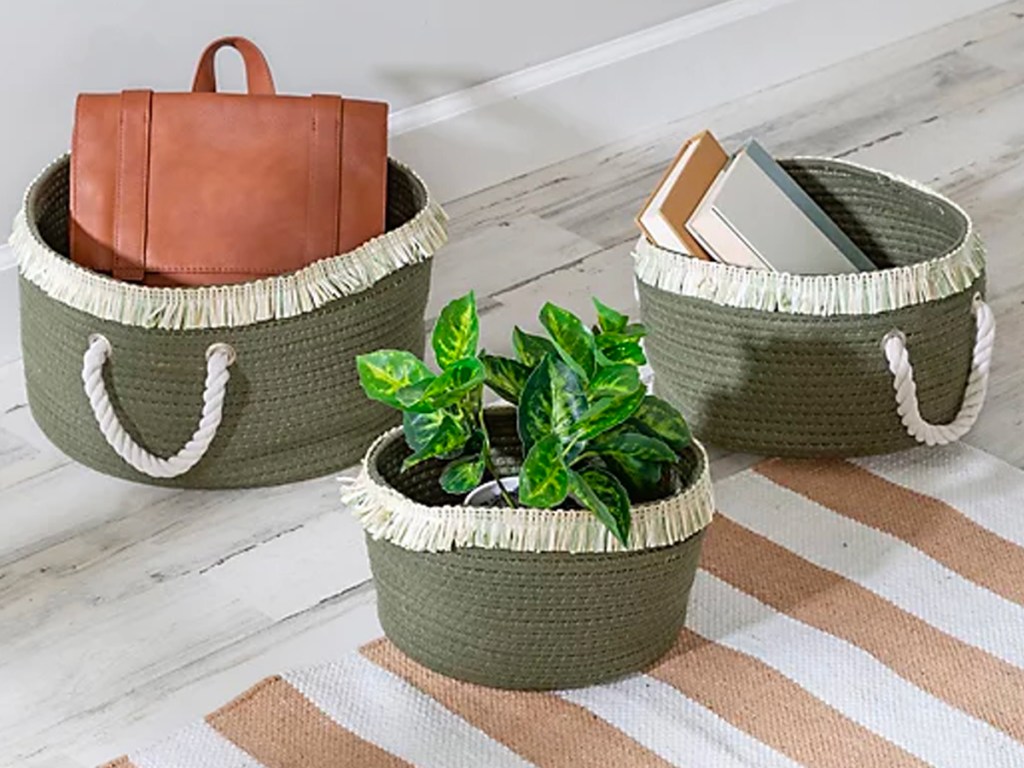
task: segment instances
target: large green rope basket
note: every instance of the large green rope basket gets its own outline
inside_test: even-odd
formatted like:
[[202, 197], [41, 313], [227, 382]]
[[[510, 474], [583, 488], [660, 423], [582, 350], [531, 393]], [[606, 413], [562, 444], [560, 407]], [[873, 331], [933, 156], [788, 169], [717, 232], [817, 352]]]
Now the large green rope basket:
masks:
[[353, 360], [359, 354], [384, 347], [423, 352], [425, 311], [430, 277], [430, 257], [445, 240], [445, 217], [414, 172], [393, 161], [389, 165], [387, 232], [354, 251], [319, 261], [294, 273], [236, 285], [178, 288], [149, 287], [124, 283], [82, 268], [67, 258], [68, 157], [49, 166], [29, 189], [10, 238], [19, 262], [23, 359], [30, 408], [42, 431], [68, 456], [101, 472], [140, 482], [195, 488], [218, 488], [271, 485], [328, 474], [356, 462], [374, 436], [397, 422], [395, 412], [382, 405], [365, 401]]
[[784, 456], [850, 456], [894, 452], [920, 443], [941, 444], [960, 439], [976, 421], [984, 400], [995, 331], [992, 312], [984, 302], [985, 252], [968, 216], [954, 203], [919, 184], [846, 162], [807, 158], [784, 161], [786, 169], [880, 269], [848, 275], [794, 275], [708, 262], [662, 249], [641, 238], [633, 255], [642, 317], [649, 330], [646, 346], [658, 394], [679, 407], [700, 439], [737, 451]]
[[[587, 509], [556, 510], [463, 506], [461, 498], [447, 495], [437, 482], [445, 464], [429, 460], [402, 473], [400, 464], [410, 453], [400, 429], [385, 433], [369, 450], [358, 478], [349, 481], [342, 495], [365, 527], [382, 628], [391, 641], [411, 658], [444, 675], [494, 687], [535, 690], [584, 686], [621, 676], [648, 667], [671, 647], [682, 627], [704, 532], [714, 510], [706, 456], [699, 444], [691, 447], [678, 467], [681, 488], [670, 498], [634, 507], [630, 545], [624, 548]], [[495, 408], [487, 416], [499, 473], [514, 474], [522, 459], [512, 410]]]

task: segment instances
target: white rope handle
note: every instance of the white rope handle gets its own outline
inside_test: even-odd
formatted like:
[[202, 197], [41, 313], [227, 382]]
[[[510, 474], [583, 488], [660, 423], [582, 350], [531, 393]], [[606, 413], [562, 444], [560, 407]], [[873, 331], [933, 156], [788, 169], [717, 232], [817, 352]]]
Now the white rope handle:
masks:
[[929, 445], [943, 445], [958, 440], [968, 432], [977, 420], [986, 396], [989, 373], [995, 335], [995, 319], [991, 308], [981, 299], [980, 295], [975, 295], [972, 309], [976, 324], [976, 339], [973, 351], [971, 372], [966, 386], [960, 411], [952, 422], [945, 424], [933, 424], [924, 420], [920, 413], [915, 381], [904, 334], [897, 330], [891, 331], [883, 340], [884, 351], [892, 374], [898, 413], [908, 433], [919, 442]]
[[237, 357], [232, 347], [224, 343], [214, 343], [206, 350], [207, 372], [203, 396], [203, 406], [198, 427], [191, 438], [178, 453], [165, 459], [153, 455], [137, 444], [127, 433], [119, 422], [108, 396], [102, 376], [103, 366], [112, 353], [110, 342], [99, 333], [89, 337], [89, 346], [83, 357], [82, 378], [86, 394], [100, 429], [107, 442], [124, 461], [140, 472], [155, 478], [173, 478], [188, 472], [205, 454], [212, 442], [221, 423], [224, 399], [230, 375], [228, 369]]

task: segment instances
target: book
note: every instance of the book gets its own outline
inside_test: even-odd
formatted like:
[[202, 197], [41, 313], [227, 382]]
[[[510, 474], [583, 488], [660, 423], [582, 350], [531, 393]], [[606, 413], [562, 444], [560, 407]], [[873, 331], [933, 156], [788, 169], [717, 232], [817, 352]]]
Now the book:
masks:
[[703, 131], [689, 139], [680, 150], [636, 218], [637, 224], [648, 240], [661, 247], [707, 260], [712, 258], [685, 226], [709, 187], [729, 161], [728, 155], [709, 131]]
[[756, 139], [750, 138], [740, 151], [746, 153], [772, 180], [786, 195], [844, 255], [860, 271], [872, 271], [877, 267], [779, 163], [772, 157]]
[[748, 152], [738, 151], [713, 183], [687, 223], [688, 230], [701, 245], [719, 261], [746, 267], [768, 269], [796, 274], [830, 274], [861, 271], [826, 235], [817, 225], [787, 194]]

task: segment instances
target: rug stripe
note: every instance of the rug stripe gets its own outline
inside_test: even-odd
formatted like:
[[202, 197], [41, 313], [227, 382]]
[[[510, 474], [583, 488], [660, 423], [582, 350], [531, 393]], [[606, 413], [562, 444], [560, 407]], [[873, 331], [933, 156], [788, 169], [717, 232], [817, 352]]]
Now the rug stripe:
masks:
[[958, 442], [942, 447], [922, 448], [891, 455], [854, 460], [857, 465], [894, 483], [943, 501], [994, 533], [1024, 547], [1024, 521], [1020, 500], [1024, 498], [1024, 473], [1003, 461], [970, 446]]
[[716, 503], [724, 515], [817, 565], [840, 574], [879, 595], [934, 626], [1016, 666], [1024, 669], [1024, 608], [972, 583], [896, 537], [836, 514], [814, 502], [759, 475], [748, 473], [727, 479], [716, 487]]
[[[703, 570], [697, 573], [694, 598], [687, 615], [687, 626], [698, 634], [764, 662], [861, 725], [931, 764], [953, 768], [976, 764], [978, 753], [992, 756], [985, 768], [1009, 768], [1024, 765], [1024, 746], [988, 724], [967, 715], [907, 682], [862, 649], [778, 612]], [[763, 700], [759, 706], [761, 717], [775, 714]]]
[[476, 764], [497, 768], [526, 768], [529, 763], [397, 676], [378, 667], [359, 654], [349, 654], [340, 662], [287, 674], [286, 679], [336, 722], [392, 753], [422, 768], [451, 768], [454, 755], [471, 755]]
[[927, 764], [853, 721], [774, 669], [752, 656], [708, 640], [689, 630], [684, 630], [668, 659], [650, 671], [649, 675], [674, 687], [740, 729], [809, 768], [846, 768], [853, 765], [884, 765], [893, 768], [918, 768]]
[[301, 693], [280, 677], [272, 677], [265, 680], [220, 710], [207, 716], [208, 724], [229, 740], [268, 768], [334, 768], [340, 764], [364, 766], [368, 768], [407, 768], [410, 764], [335, 723]]
[[811, 563], [721, 515], [713, 523], [703, 547], [701, 565], [717, 577], [791, 617], [857, 645], [902, 676], [933, 695], [1011, 735], [1019, 741], [1024, 741], [1024, 671], [938, 630], [860, 586]]
[[361, 651], [368, 659], [408, 681], [452, 711], [540, 768], [605, 768], [618, 765], [656, 768], [671, 765], [623, 733], [576, 704], [549, 693], [507, 691], [462, 683], [435, 673], [412, 661], [389, 642], [383, 641], [366, 646]]
[[775, 482], [819, 503], [840, 514], [898, 537], [970, 580], [1016, 603], [1024, 605], [1024, 549], [992, 533], [944, 502], [902, 487], [849, 462], [838, 460], [792, 461], [773, 459], [758, 464], [754, 470]]
[[129, 755], [136, 768], [265, 768], [251, 756], [223, 737], [203, 720], [179, 730], [170, 738]]
[[753, 736], [737, 728], [715, 713], [680, 692], [676, 687], [646, 674], [623, 679], [609, 684], [560, 692], [560, 696], [584, 707], [621, 730], [649, 749], [675, 765], [686, 766], [713, 766], [717, 768], [801, 768], [798, 764]]

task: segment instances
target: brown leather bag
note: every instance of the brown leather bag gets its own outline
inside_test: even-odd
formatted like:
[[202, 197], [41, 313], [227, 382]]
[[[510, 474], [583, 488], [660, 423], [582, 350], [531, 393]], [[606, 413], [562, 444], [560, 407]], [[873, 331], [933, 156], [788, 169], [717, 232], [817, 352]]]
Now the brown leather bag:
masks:
[[[255, 44], [238, 36], [215, 40], [201, 55], [191, 93], [156, 93], [133, 89], [119, 94], [83, 94], [78, 98], [72, 147], [70, 202], [70, 245], [72, 259], [83, 266], [127, 280], [156, 285], [191, 285], [238, 282], [293, 271], [321, 258], [350, 250], [384, 231], [387, 163], [387, 104], [325, 95], [306, 97], [276, 95], [268, 64]], [[225, 45], [238, 49], [244, 60], [248, 84], [248, 94], [216, 93], [214, 54]]]

